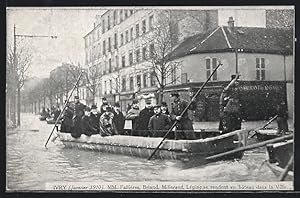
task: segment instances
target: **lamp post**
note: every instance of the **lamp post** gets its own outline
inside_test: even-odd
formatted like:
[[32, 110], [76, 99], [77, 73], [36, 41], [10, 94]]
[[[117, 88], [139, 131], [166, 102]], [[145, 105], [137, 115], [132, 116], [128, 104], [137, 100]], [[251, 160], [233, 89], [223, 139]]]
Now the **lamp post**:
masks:
[[[12, 78], [13, 78], [12, 82], [12, 86], [11, 105], [11, 116], [14, 127], [16, 124], [16, 94], [17, 96], [17, 110], [18, 116], [17, 125], [20, 126], [20, 112], [21, 108], [20, 101], [20, 88], [18, 85], [18, 75], [17, 70], [18, 66], [17, 51], [17, 46], [16, 41], [17, 37], [30, 38], [47, 38], [56, 39], [57, 37], [58, 36], [46, 35], [32, 35], [20, 34], [16, 34], [16, 27], [14, 23], [13, 40], [14, 38], [13, 45], [14, 43], [13, 50], [13, 55], [12, 74]], [[17, 95], [16, 93], [17, 91]]]

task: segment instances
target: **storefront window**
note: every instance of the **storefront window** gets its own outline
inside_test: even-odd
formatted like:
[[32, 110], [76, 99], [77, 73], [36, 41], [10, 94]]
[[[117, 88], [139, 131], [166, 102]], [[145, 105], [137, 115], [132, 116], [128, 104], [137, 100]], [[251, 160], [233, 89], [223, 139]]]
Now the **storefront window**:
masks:
[[256, 58], [256, 80], [265, 80], [265, 59], [263, 58]]
[[131, 76], [130, 79], [130, 90], [133, 90], [134, 89], [134, 85], [133, 76]]
[[[215, 58], [207, 58], [206, 61], [206, 65], [207, 79], [210, 76], [213, 71], [217, 66], [217, 59]], [[212, 77], [211, 81], [212, 80], [214, 81], [217, 80], [217, 70]]]

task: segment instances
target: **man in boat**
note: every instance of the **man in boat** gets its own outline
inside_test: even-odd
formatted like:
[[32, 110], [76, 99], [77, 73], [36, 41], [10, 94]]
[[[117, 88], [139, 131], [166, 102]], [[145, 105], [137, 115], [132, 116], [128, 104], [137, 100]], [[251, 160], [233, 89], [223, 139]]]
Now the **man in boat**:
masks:
[[97, 106], [93, 104], [90, 109], [89, 111], [87, 107], [86, 109], [86, 113], [84, 117], [83, 115], [82, 122], [82, 130], [85, 135], [90, 136], [94, 134], [99, 134], [99, 130], [100, 126], [99, 127], [100, 114], [97, 110]]
[[66, 105], [65, 111], [64, 111], [62, 119], [61, 127], [61, 131], [67, 133], [71, 133], [73, 128], [73, 123], [72, 119], [74, 112], [74, 110], [71, 106], [70, 108], [70, 104], [69, 101]]
[[114, 115], [112, 111], [113, 111], [111, 106], [106, 106], [105, 109], [106, 110], [100, 117], [100, 132], [101, 136], [104, 136], [117, 135], [117, 133], [115, 129], [113, 121]]
[[161, 105], [161, 113], [169, 116], [170, 114], [168, 110], [168, 107], [166, 102], [162, 102]]
[[150, 119], [154, 114], [153, 108], [152, 107], [151, 100], [146, 100], [146, 103], [145, 108], [140, 111], [138, 119], [138, 123], [137, 128], [139, 136], [143, 136], [145, 137], [150, 136], [148, 129], [148, 124]]
[[276, 109], [278, 117], [277, 116], [278, 132], [284, 135], [286, 131], [287, 133], [288, 131], [288, 121], [287, 123], [288, 117], [288, 112], [286, 107], [286, 103], [283, 101], [279, 104], [278, 104]]
[[102, 99], [102, 105], [100, 107], [100, 114], [102, 115], [106, 110], [105, 109], [107, 105], [108, 107], [108, 102], [106, 98], [104, 96]]
[[132, 103], [131, 108], [127, 113], [125, 117], [126, 120], [132, 120], [132, 130], [131, 135], [136, 136], [138, 136], [137, 127], [138, 127], [138, 123], [139, 111], [140, 113], [139, 108], [139, 103], [137, 99], [134, 99]]
[[57, 119], [61, 112], [61, 111], [58, 104], [56, 109], [55, 109], [53, 114], [55, 115], [53, 117], [54, 119], [55, 122], [56, 120]]
[[172, 123], [172, 122], [168, 115], [161, 113], [161, 106], [159, 105], [155, 105], [153, 109], [154, 111], [154, 115], [150, 118], [148, 126], [148, 128], [150, 132], [152, 137], [159, 137], [159, 131], [166, 131], [171, 127]]
[[114, 115], [113, 122], [115, 126], [115, 128], [118, 134], [123, 134], [124, 127], [125, 123], [125, 118], [123, 114], [120, 109], [120, 105], [119, 102], [116, 102], [114, 105], [114, 112], [113, 110]]
[[223, 90], [220, 97], [220, 118], [219, 127], [220, 133], [226, 133], [241, 129], [241, 123], [242, 119], [241, 118], [239, 97], [239, 93], [237, 89], [238, 83], [238, 79], [239, 75], [233, 75], [231, 76], [232, 80], [231, 81]]
[[82, 130], [81, 125], [82, 121], [82, 117], [84, 114], [84, 110], [86, 107], [86, 105], [82, 104], [79, 100], [79, 96], [75, 96], [75, 104], [74, 114], [72, 120], [73, 118], [73, 132], [71, 133], [72, 137], [77, 138], [79, 138], [81, 136]]
[[[170, 96], [173, 103], [170, 115], [173, 121], [177, 120], [176, 130], [175, 137], [177, 139], [196, 139], [195, 133], [194, 132], [192, 120], [190, 119], [188, 115], [188, 111], [187, 111], [182, 115], [184, 116], [180, 116], [184, 109], [188, 106], [188, 102], [184, 100], [183, 100], [179, 97], [179, 93], [175, 92], [170, 95]], [[196, 107], [196, 102], [192, 100], [191, 106], [190, 104], [189, 110], [194, 110]]]

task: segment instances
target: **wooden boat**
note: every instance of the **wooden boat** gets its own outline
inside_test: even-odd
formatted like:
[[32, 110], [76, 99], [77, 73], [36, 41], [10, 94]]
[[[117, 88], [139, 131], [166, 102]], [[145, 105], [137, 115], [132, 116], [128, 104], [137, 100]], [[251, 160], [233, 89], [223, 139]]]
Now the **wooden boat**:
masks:
[[[267, 145], [267, 155], [268, 159], [267, 164], [268, 166], [274, 174], [278, 177], [281, 175], [288, 163], [290, 159], [294, 154], [293, 150], [294, 144], [294, 140], [290, 140], [286, 141]], [[291, 171], [289, 171], [285, 179], [286, 180], [293, 180], [294, 176], [293, 170], [294, 168], [294, 164], [292, 164], [292, 166]]]
[[[273, 128], [269, 128], [265, 129], [261, 129], [256, 131], [257, 139], [260, 141], [264, 141], [268, 140], [282, 136], [282, 134], [278, 133], [278, 130]], [[286, 132], [286, 135], [293, 133], [291, 132]]]
[[[204, 164], [208, 162], [205, 158], [212, 155], [235, 149], [244, 145], [245, 143], [247, 133], [243, 130], [236, 131], [221, 135], [219, 132], [206, 131], [202, 131], [197, 136], [202, 138], [194, 140], [182, 140], [166, 139], [163, 143], [160, 148], [154, 156], [154, 158], [172, 160], [180, 160], [186, 163], [191, 162], [191, 163]], [[81, 137], [76, 139], [72, 137], [70, 133], [66, 133], [58, 132], [58, 137], [65, 146], [69, 148], [75, 148], [91, 150], [132, 156], [144, 158], [148, 158], [150, 156], [162, 139], [162, 137], [146, 137], [123, 135], [116, 135], [103, 137], [97, 134], [91, 136], [81, 135]], [[234, 159], [243, 157], [243, 152], [239, 152], [221, 159]]]

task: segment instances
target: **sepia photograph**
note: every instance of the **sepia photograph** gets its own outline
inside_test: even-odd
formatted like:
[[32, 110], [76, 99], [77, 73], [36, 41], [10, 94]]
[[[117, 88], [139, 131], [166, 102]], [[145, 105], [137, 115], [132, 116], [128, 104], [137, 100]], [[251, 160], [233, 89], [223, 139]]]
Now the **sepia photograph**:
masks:
[[6, 192], [58, 192], [191, 192], [214, 191], [294, 191], [294, 129], [295, 14], [295, 6], [185, 6], [59, 7], [6, 7], [6, 87], [5, 91], [6, 149]]

